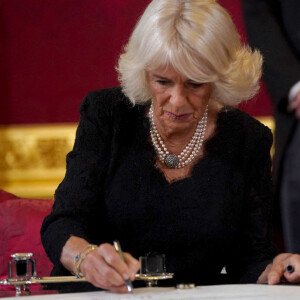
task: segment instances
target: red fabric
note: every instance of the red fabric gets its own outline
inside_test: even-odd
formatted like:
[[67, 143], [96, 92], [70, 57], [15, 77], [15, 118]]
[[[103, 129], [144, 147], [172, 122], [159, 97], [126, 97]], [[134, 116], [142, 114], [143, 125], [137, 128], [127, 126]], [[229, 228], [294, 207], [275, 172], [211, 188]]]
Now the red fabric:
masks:
[[[53, 200], [23, 199], [17, 197], [2, 190], [0, 190], [0, 278], [7, 278], [7, 269], [8, 263], [11, 259], [10, 254], [29, 252], [33, 253], [37, 263], [37, 276], [49, 276], [53, 266], [46, 254], [41, 243], [40, 236], [40, 230], [43, 219], [50, 213], [53, 204]], [[0, 290], [7, 289], [9, 287], [0, 287]]]
[[79, 117], [78, 108], [81, 101], [88, 91], [118, 85], [117, 75], [114, 69], [120, 52], [138, 18], [150, 0], [112, 0], [108, 1], [96, 0], [83, 1], [79, 0], [41, 0], [11, 0], [7, 1], [0, 1], [0, 50], [1, 54], [0, 83], [0, 124], [29, 123], [77, 122]]
[[[84, 96], [88, 91], [118, 85], [117, 76], [114, 67], [122, 47], [128, 38], [136, 21], [150, 0], [113, 0], [107, 1], [91, 0], [87, 1], [77, 0], [45, 0], [41, 1], [33, 0], [10, 0], [0, 2], [0, 50], [1, 54], [0, 83], [0, 124], [33, 123], [77, 122], [79, 117], [78, 110], [79, 105]], [[252, 115], [271, 115], [270, 101], [264, 89], [258, 98], [241, 107]], [[222, 5], [229, 10], [243, 37], [245, 33], [239, 0], [219, 0]]]

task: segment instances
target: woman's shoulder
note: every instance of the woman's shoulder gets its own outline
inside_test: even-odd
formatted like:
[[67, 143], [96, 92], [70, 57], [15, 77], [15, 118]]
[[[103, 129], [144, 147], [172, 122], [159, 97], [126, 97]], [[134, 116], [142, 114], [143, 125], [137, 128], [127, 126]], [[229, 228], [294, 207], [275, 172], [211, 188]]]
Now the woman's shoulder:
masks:
[[122, 87], [113, 87], [89, 92], [86, 96], [82, 102], [80, 106], [80, 115], [84, 118], [92, 121], [98, 124], [109, 124], [115, 128], [122, 129], [123, 130], [131, 128], [135, 126], [139, 120], [143, 120], [146, 112], [147, 106], [138, 104], [134, 105], [129, 99], [122, 91]]
[[121, 105], [129, 107], [133, 105], [132, 104], [128, 98], [126, 97], [122, 91], [121, 87], [113, 87], [111, 88], [107, 88], [88, 92], [88, 93], [84, 99], [82, 105], [91, 105], [95, 107], [99, 106], [104, 107], [108, 107], [106, 108], [117, 106], [121, 106]]
[[113, 98], [117, 100], [120, 100], [127, 96], [123, 95], [122, 89], [120, 86], [116, 86], [116, 87], [105, 88], [88, 92], [88, 96], [95, 99], [100, 98], [102, 99]]
[[231, 131], [231, 134], [235, 133], [241, 135], [246, 138], [254, 142], [263, 139], [268, 140], [271, 144], [273, 140], [273, 136], [271, 131], [268, 127], [263, 124], [258, 120], [251, 116], [247, 113], [235, 107], [226, 106], [221, 109], [219, 114], [219, 118], [218, 122], [220, 122], [222, 126], [226, 127], [228, 131]]
[[269, 151], [273, 141], [273, 137], [270, 129], [260, 122], [246, 113], [236, 108], [228, 106], [225, 106], [219, 111], [217, 121], [216, 130], [214, 136], [207, 142], [206, 149], [208, 153], [213, 153], [221, 157], [225, 157], [226, 159], [238, 161], [246, 160], [255, 153], [262, 151]]
[[139, 115], [142, 110], [139, 105], [134, 105], [129, 99], [122, 91], [122, 87], [114, 87], [88, 92], [86, 96], [83, 100], [80, 106], [79, 110], [81, 115], [86, 114], [92, 117], [98, 118], [101, 117], [117, 120], [122, 120], [120, 119], [127, 118], [129, 114], [131, 118], [135, 115]]

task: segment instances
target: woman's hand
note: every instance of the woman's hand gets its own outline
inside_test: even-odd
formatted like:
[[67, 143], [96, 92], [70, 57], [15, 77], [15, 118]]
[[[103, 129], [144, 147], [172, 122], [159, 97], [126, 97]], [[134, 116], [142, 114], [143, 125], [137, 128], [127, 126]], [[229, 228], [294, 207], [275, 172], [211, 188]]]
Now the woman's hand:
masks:
[[[300, 255], [296, 254], [286, 253], [282, 253], [274, 258], [273, 263], [269, 264], [261, 275], [258, 279], [257, 283], [267, 283], [271, 285], [277, 284], [281, 282], [300, 283]], [[287, 266], [292, 266], [295, 270], [291, 273], [285, 270]]]
[[129, 279], [133, 281], [135, 279], [135, 275], [140, 267], [139, 261], [134, 258], [128, 253], [124, 253], [125, 263], [112, 245], [106, 243], [101, 245], [87, 254], [80, 264], [78, 271], [74, 260], [75, 256], [81, 253], [90, 245], [86, 240], [72, 235], [68, 240], [63, 248], [60, 260], [63, 265], [69, 270], [75, 274], [79, 271], [85, 276], [87, 280], [95, 286], [100, 288], [109, 290], [120, 293], [124, 293], [128, 292], [124, 282], [125, 279]]
[[88, 281], [94, 285], [94, 286], [120, 293], [124, 293], [128, 292], [123, 280], [129, 279], [134, 282], [135, 276], [140, 267], [139, 261], [134, 258], [128, 253], [124, 253], [125, 263], [112, 245], [105, 243], [107, 244], [102, 244], [96, 249], [88, 254], [82, 263], [81, 262], [80, 270]]

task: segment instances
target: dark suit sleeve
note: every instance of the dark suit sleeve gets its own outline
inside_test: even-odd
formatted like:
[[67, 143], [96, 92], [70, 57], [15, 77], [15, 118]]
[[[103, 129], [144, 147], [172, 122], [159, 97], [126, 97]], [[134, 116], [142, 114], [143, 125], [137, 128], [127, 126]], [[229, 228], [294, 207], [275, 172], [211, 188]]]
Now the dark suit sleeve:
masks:
[[41, 230], [41, 236], [44, 247], [48, 256], [55, 265], [60, 265], [60, 257], [62, 249], [65, 243], [71, 235], [81, 237], [90, 242], [97, 243], [102, 242], [93, 236], [101, 227], [104, 220], [103, 198], [105, 180], [110, 156], [111, 124], [110, 111], [105, 98], [100, 92], [93, 92], [88, 94], [81, 104], [80, 111], [81, 116], [73, 149], [67, 156], [67, 168], [65, 178], [59, 186], [55, 193], [55, 201], [52, 212], [44, 221]]
[[259, 49], [262, 53], [264, 57], [264, 62], [263, 77], [275, 106], [279, 106], [279, 101], [287, 96], [292, 86], [300, 80], [300, 53], [297, 53], [297, 49], [290, 38], [286, 31], [289, 28], [285, 25], [283, 13], [280, 2], [276, 0], [241, 0], [245, 23], [248, 34], [248, 41], [251, 47]]

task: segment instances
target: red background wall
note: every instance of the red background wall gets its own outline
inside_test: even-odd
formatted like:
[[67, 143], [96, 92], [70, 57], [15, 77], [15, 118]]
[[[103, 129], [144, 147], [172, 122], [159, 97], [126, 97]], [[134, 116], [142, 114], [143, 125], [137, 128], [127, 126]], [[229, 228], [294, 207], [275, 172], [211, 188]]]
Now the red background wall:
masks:
[[[138, 18], [150, 0], [0, 0], [0, 1], [0, 124], [50, 123], [57, 122], [77, 122], [79, 117], [78, 108], [82, 99], [88, 91], [118, 85], [117, 76], [114, 69], [120, 52]], [[254, 115], [268, 115], [272, 113], [269, 99], [264, 88], [258, 97], [240, 108]], [[239, 0], [220, 0], [221, 4], [229, 10], [244, 40], [245, 32], [242, 19]]]

